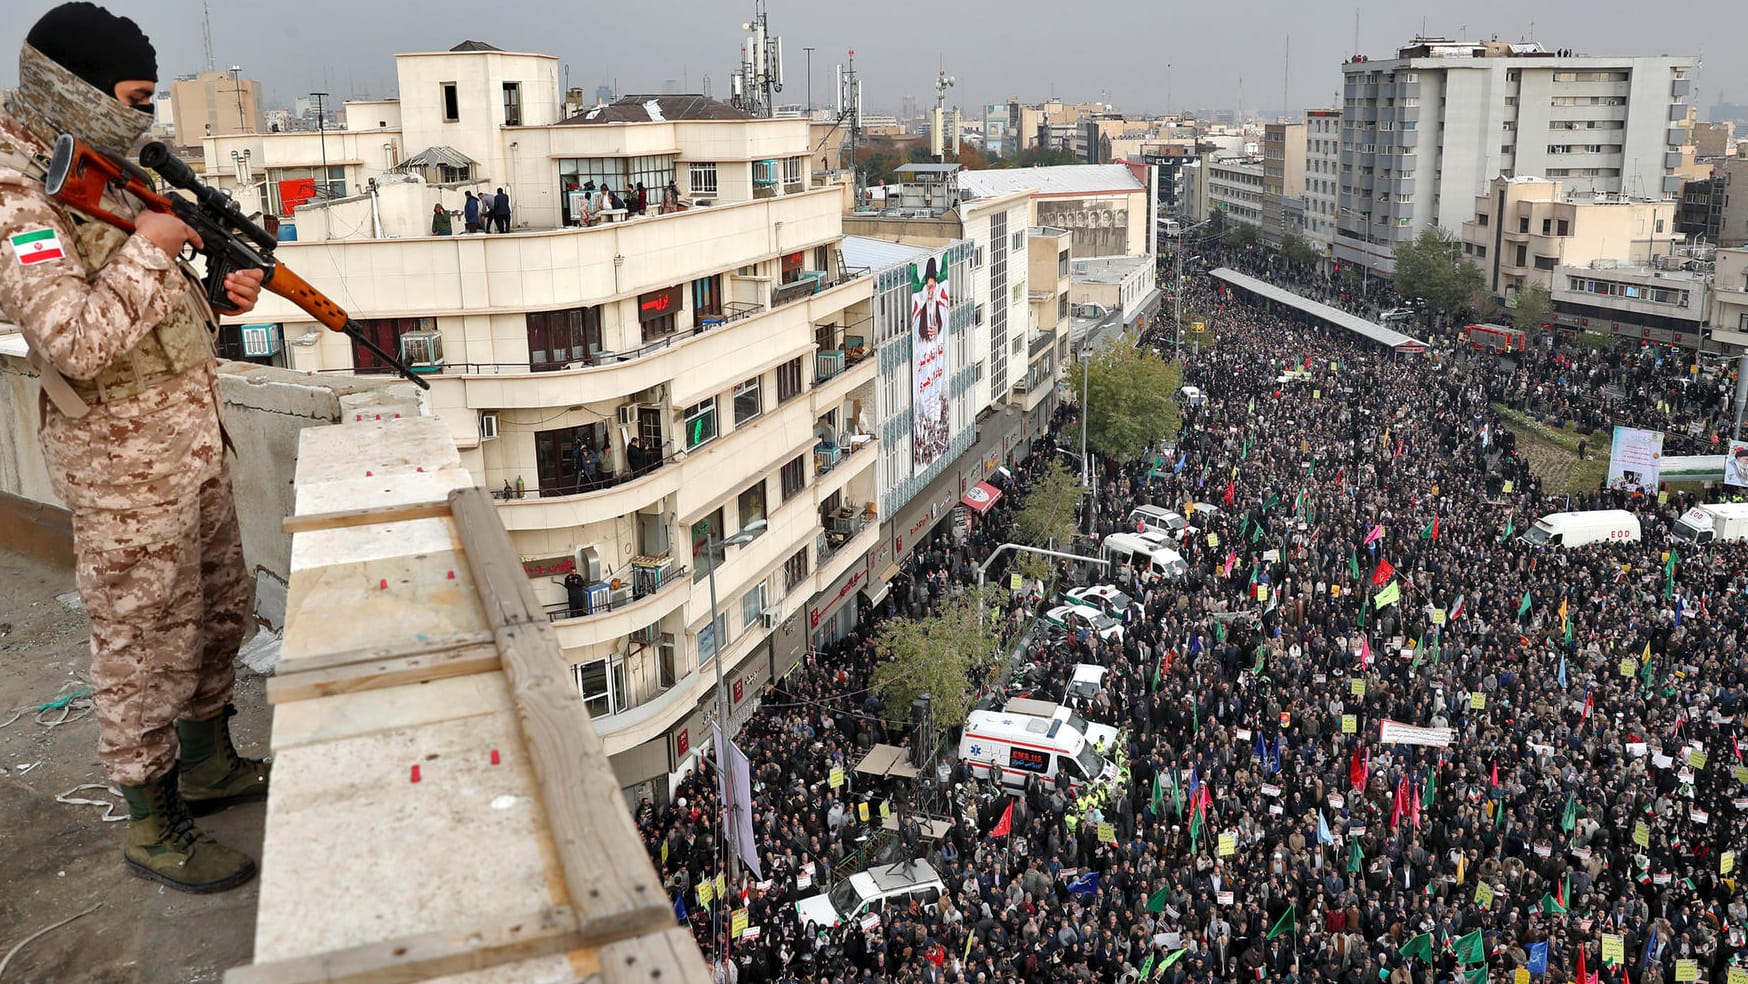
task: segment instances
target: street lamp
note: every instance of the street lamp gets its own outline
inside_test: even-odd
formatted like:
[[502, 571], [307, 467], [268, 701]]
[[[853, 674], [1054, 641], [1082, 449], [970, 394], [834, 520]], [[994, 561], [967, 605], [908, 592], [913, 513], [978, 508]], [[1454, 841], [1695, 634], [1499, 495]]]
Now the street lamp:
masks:
[[1109, 567], [1110, 561], [1103, 558], [1085, 556], [1008, 542], [998, 546], [977, 569], [978, 626], [981, 631], [983, 625], [985, 576], [988, 569], [1003, 552], [1011, 551], [1037, 554], [1052, 557], [1096, 564]]
[[1180, 229], [1177, 238], [1177, 246], [1175, 250], [1176, 278], [1173, 285], [1174, 301], [1174, 361], [1181, 361], [1182, 307], [1181, 297], [1182, 289], [1182, 265], [1185, 237], [1188, 233], [1214, 222], [1213, 217], [1189, 227]]
[[715, 575], [720, 551], [729, 545], [744, 545], [762, 535], [768, 525], [766, 520], [760, 519], [747, 524], [735, 534], [719, 540], [712, 536], [707, 538], [708, 580], [712, 658], [715, 668], [716, 714], [718, 729], [716, 744], [716, 762], [724, 790], [724, 812], [723, 819], [724, 843], [727, 853], [725, 872], [737, 872], [739, 859], [735, 843], [736, 829], [734, 795], [735, 787], [731, 770], [732, 760], [726, 748], [732, 738], [723, 668], [722, 640], [718, 634], [719, 618]]

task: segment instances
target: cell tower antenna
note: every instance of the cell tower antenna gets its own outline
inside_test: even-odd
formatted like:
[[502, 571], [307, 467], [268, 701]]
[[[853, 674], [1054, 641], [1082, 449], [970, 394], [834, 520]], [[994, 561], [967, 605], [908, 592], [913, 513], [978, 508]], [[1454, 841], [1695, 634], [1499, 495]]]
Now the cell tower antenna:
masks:
[[207, 0], [203, 0], [203, 37], [206, 71], [211, 72], [215, 70], [215, 63], [211, 30], [210, 7]]

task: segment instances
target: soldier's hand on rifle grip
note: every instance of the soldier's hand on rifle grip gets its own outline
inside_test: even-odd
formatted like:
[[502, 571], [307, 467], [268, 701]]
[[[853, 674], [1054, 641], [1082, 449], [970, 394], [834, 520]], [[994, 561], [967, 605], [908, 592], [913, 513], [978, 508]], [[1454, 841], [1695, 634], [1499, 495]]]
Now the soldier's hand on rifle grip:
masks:
[[264, 278], [264, 271], [257, 268], [231, 272], [225, 276], [225, 286], [227, 295], [237, 309], [230, 314], [245, 314], [253, 310], [257, 302]]
[[193, 245], [196, 250], [203, 247], [202, 239], [190, 226], [175, 216], [160, 212], [144, 211], [135, 220], [136, 231], [173, 258], [180, 255], [185, 243]]

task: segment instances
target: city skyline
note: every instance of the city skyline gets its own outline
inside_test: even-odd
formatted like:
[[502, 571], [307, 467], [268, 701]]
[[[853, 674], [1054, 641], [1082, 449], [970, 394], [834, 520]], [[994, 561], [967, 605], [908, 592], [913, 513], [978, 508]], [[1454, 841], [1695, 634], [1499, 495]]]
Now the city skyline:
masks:
[[[1339, 12], [1267, 0], [1245, 24], [1269, 24], [1269, 30], [1210, 45], [1205, 37], [1231, 28], [1214, 15], [1102, 0], [1077, 5], [1077, 20], [1100, 27], [1085, 31], [1084, 46], [1064, 46], [1062, 24], [1038, 0], [970, 0], [957, 6], [952, 20], [964, 28], [942, 28], [927, 45], [909, 43], [927, 30], [898, 32], [815, 5], [769, 4], [770, 31], [784, 40], [784, 105], [808, 102], [807, 46], [813, 47], [811, 88], [814, 105], [832, 104], [834, 67], [854, 48], [869, 112], [896, 112], [907, 95], [929, 106], [937, 70], [956, 76], [948, 104], [967, 108], [1008, 101], [1110, 102], [1125, 112], [1148, 113], [1193, 109], [1277, 112], [1339, 104], [1340, 63], [1353, 53], [1357, 20], [1359, 54], [1384, 59], [1417, 34], [1529, 40], [1598, 55], [1706, 55], [1692, 25], [1704, 22], [1707, 37], [1729, 37], [1748, 29], [1748, 8], [1715, 0], [1698, 5], [1701, 15], [1647, 22], [1622, 0], [1603, 0], [1584, 16], [1553, 17], [1496, 0], [1450, 9], [1431, 4], [1403, 6], [1369, 2]], [[562, 79], [591, 97], [601, 84], [629, 93], [660, 92], [671, 81], [682, 91], [700, 91], [708, 75], [716, 98], [725, 98], [752, 3], [658, 0], [641, 6], [638, 21], [595, 16], [582, 9], [540, 10], [526, 3], [493, 7], [490, 24], [469, 19], [479, 8], [446, 0], [431, 0], [359, 23], [348, 22], [356, 7], [331, 0], [308, 0], [303, 22], [274, 22], [272, 33], [252, 36], [252, 24], [263, 22], [256, 5], [211, 4], [214, 68], [241, 66], [244, 77], [262, 82], [269, 107], [287, 107], [316, 89], [340, 98], [393, 96], [395, 53], [446, 49], [465, 40], [483, 41], [504, 49], [557, 55]], [[158, 49], [161, 82], [205, 69], [200, 0], [164, 0], [149, 12], [117, 10], [135, 16]], [[1703, 118], [1714, 103], [1748, 101], [1748, 63], [1723, 58], [1702, 62], [1692, 100]], [[28, 0], [0, 33], [0, 44], [15, 46], [51, 0]], [[1014, 50], [1061, 55], [1041, 70]], [[0, 76], [10, 86], [17, 72], [9, 66]], [[1098, 58], [1076, 57], [1096, 48]]]

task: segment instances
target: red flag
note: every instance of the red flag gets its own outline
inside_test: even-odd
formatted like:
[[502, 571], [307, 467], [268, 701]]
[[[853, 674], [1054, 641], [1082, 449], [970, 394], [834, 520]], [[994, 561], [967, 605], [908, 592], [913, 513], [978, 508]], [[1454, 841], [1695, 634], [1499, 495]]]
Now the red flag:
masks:
[[1235, 478], [1231, 478], [1223, 496], [1223, 504], [1229, 507], [1233, 504], [1235, 497]]
[[1352, 787], [1362, 789], [1366, 786], [1368, 771], [1367, 763], [1362, 762], [1360, 749], [1356, 747], [1353, 753], [1350, 765], [1350, 782]]
[[1438, 539], [1439, 527], [1439, 517], [1435, 515], [1435, 517], [1432, 523], [1432, 531], [1431, 538], [1434, 542]]
[[1587, 721], [1593, 709], [1594, 703], [1594, 698], [1592, 692], [1587, 691], [1582, 716], [1582, 720]]
[[1371, 579], [1372, 585], [1381, 587], [1386, 584], [1395, 573], [1396, 569], [1387, 559], [1381, 559]]
[[1361, 670], [1366, 669], [1368, 664], [1371, 653], [1368, 637], [1362, 635], [1362, 647], [1359, 665]]
[[1392, 829], [1396, 828], [1399, 824], [1401, 816], [1404, 811], [1404, 802], [1406, 791], [1406, 779], [1400, 779], [1394, 795], [1390, 823]]
[[1491, 765], [1490, 782], [1490, 786], [1497, 787], [1500, 785], [1496, 760]]
[[1002, 837], [1011, 835], [1013, 804], [1011, 797], [1000, 819], [990, 833], [991, 837]]
[[1421, 790], [1419, 786], [1415, 786], [1412, 791], [1412, 797], [1411, 814], [1413, 827], [1418, 830], [1421, 825], [1421, 817], [1422, 803]]
[[1588, 977], [1586, 970], [1585, 945], [1581, 943], [1578, 949], [1578, 954], [1576, 968], [1576, 984], [1586, 984]]

